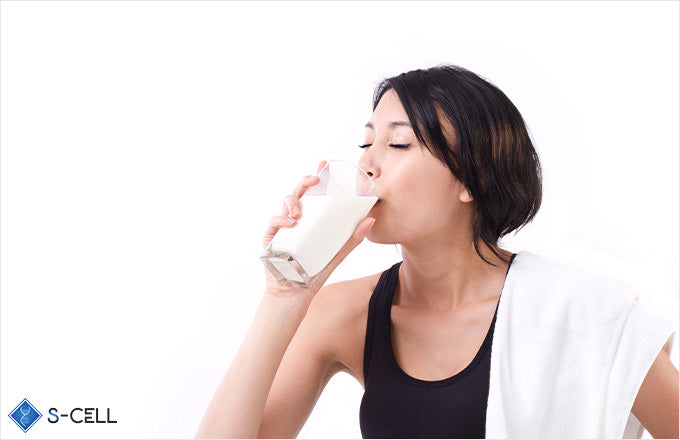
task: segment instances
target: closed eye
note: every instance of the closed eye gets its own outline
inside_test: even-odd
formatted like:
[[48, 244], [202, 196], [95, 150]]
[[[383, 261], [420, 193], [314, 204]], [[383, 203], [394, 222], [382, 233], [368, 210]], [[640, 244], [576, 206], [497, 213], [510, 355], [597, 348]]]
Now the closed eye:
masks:
[[[391, 147], [396, 148], [407, 148], [411, 145], [409, 144], [387, 144]], [[362, 144], [364, 145], [359, 145], [359, 148], [366, 148], [372, 145], [373, 144]]]

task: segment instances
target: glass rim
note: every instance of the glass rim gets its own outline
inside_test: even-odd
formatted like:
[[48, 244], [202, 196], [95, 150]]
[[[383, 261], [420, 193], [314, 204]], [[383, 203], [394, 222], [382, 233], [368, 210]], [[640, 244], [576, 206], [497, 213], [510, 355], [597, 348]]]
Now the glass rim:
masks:
[[361, 173], [365, 179], [370, 185], [368, 193], [375, 197], [376, 195], [380, 200], [380, 190], [373, 179], [357, 164], [350, 160], [344, 159], [329, 159], [324, 166], [316, 175], [319, 176], [323, 173], [326, 168], [330, 168], [330, 163], [338, 163], [350, 166]]

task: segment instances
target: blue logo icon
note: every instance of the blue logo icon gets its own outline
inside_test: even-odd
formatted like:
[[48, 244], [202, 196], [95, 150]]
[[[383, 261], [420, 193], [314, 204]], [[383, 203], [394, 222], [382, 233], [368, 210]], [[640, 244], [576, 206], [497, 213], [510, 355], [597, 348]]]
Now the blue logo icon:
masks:
[[9, 416], [23, 431], [25, 433], [43, 416], [26, 398], [9, 414]]

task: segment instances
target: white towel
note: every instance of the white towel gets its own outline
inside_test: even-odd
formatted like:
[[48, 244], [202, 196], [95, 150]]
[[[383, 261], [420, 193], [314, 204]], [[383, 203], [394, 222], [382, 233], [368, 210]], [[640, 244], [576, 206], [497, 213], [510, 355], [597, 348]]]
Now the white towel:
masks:
[[632, 289], [619, 281], [554, 262], [523, 250], [517, 254], [508, 272], [499, 303], [492, 344], [489, 393], [486, 424], [486, 438], [564, 439], [571, 438], [641, 438], [644, 428], [630, 410], [649, 367], [663, 348], [670, 356], [675, 328], [638, 301], [638, 297]]

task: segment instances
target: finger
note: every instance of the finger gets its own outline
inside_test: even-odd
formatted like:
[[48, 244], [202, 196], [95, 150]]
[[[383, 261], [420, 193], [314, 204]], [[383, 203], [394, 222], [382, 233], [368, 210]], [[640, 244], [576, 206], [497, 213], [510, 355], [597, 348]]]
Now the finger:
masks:
[[265, 245], [269, 243], [278, 230], [283, 227], [292, 227], [296, 225], [297, 221], [289, 217], [283, 216], [275, 216], [271, 219], [270, 223], [266, 229], [264, 235], [264, 239]]
[[288, 217], [299, 218], [300, 216], [301, 209], [299, 201], [294, 195], [289, 195], [284, 198], [284, 202], [282, 207], [281, 216]]
[[313, 175], [308, 175], [303, 178], [293, 191], [292, 195], [299, 199], [309, 187], [316, 185], [320, 182], [320, 177]]
[[355, 230], [354, 236], [361, 241], [364, 239], [368, 232], [374, 225], [376, 220], [374, 217], [367, 217], [358, 224]]
[[[303, 178], [293, 190], [292, 193], [295, 197], [299, 199], [304, 193], [306, 189], [319, 183], [321, 179], [316, 175], [308, 175]], [[317, 174], [326, 166], [327, 162], [324, 160], [319, 163], [318, 167]]]
[[279, 230], [282, 227], [290, 227], [294, 224], [296, 223], [296, 219], [291, 218], [286, 216], [273, 216], [269, 227], [272, 228]]

